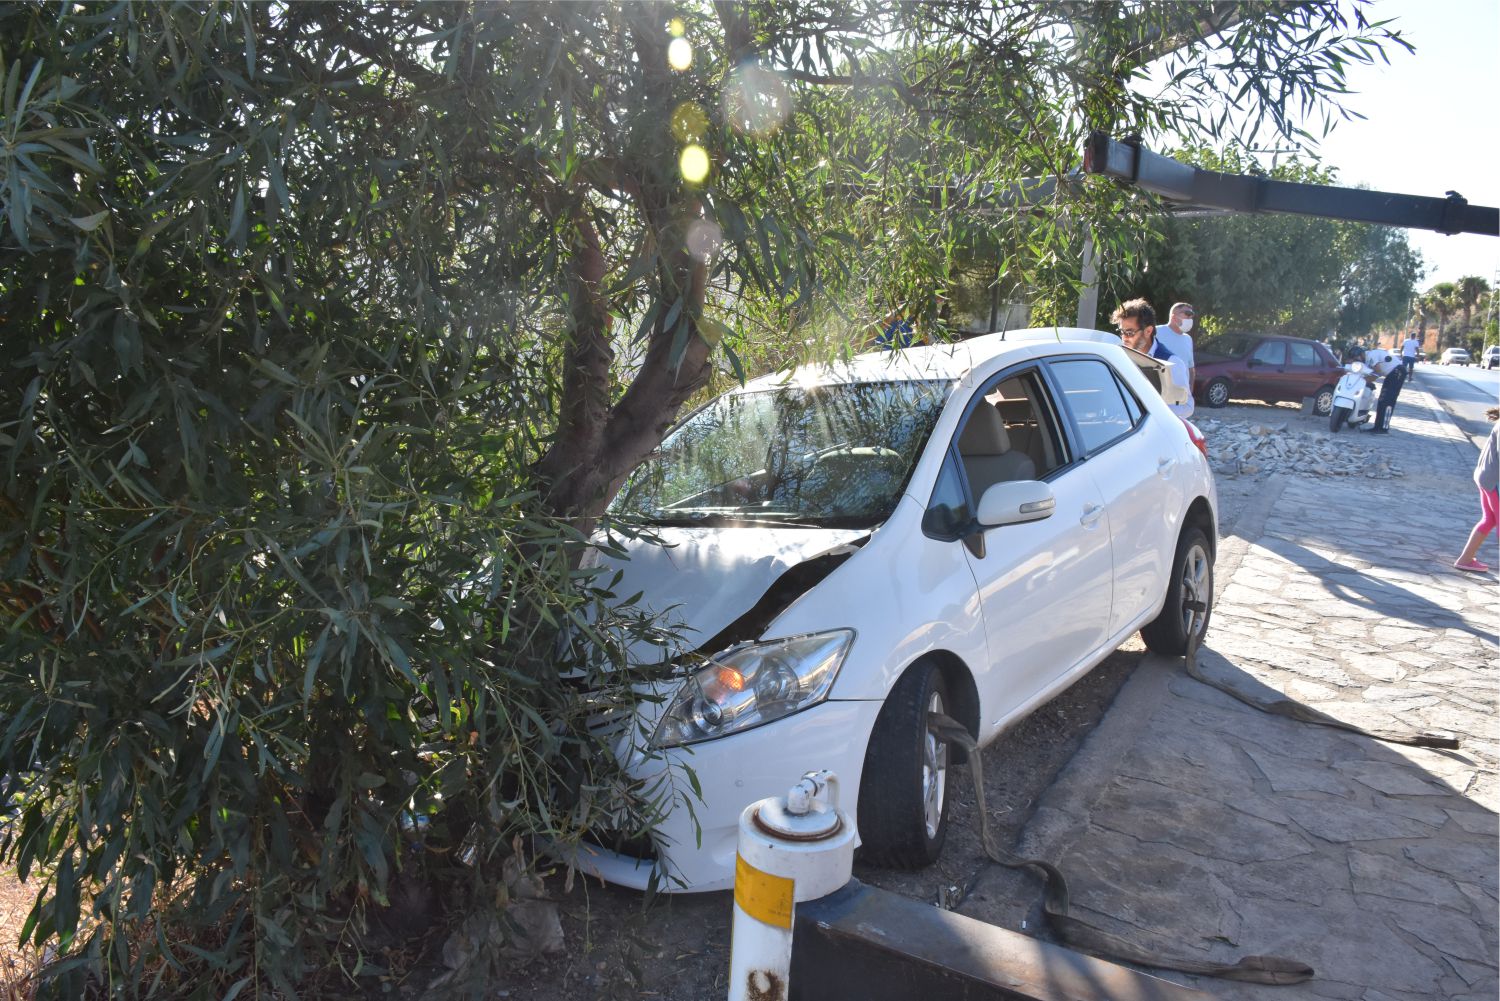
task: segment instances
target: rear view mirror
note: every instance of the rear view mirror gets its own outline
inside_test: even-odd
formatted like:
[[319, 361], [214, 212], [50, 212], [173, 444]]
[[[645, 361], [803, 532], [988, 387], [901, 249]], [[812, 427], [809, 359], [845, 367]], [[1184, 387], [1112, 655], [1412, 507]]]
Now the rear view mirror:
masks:
[[986, 528], [1037, 521], [1051, 516], [1057, 506], [1049, 484], [1034, 480], [997, 482], [985, 490], [979, 502], [976, 519], [981, 527]]

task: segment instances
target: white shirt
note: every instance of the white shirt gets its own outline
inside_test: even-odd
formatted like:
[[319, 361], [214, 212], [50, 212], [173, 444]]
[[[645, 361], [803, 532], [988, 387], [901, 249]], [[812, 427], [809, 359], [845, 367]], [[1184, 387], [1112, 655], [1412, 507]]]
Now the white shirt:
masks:
[[[1186, 400], [1182, 403], [1168, 403], [1169, 408], [1178, 416], [1184, 418], [1190, 417], [1194, 412], [1195, 404], [1189, 379], [1189, 371], [1188, 364], [1183, 360], [1182, 356], [1174, 353], [1173, 357], [1167, 361], [1172, 382], [1186, 392]], [[1175, 350], [1169, 346], [1168, 350]]]
[[1409, 337], [1403, 342], [1401, 350], [1403, 357], [1410, 358], [1415, 358], [1420, 350], [1420, 341], [1413, 337]]
[[1182, 359], [1185, 365], [1190, 369], [1195, 367], [1193, 339], [1189, 335], [1180, 333], [1165, 325], [1156, 326], [1155, 337], [1176, 357]]
[[1377, 375], [1384, 376], [1388, 374], [1396, 368], [1401, 367], [1401, 363], [1397, 355], [1390, 350], [1377, 348], [1366, 351], [1364, 358], [1365, 362]]

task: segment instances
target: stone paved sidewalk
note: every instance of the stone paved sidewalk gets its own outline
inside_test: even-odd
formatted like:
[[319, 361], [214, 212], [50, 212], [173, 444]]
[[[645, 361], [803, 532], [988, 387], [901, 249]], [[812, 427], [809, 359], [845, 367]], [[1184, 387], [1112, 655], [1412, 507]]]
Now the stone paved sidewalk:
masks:
[[[1182, 953], [1225, 961], [1256, 952], [1301, 959], [1318, 971], [1307, 984], [1280, 988], [1174, 976], [1224, 999], [1317, 998], [1399, 1001], [1497, 998], [1497, 812], [1500, 808], [1500, 736], [1496, 723], [1500, 591], [1494, 577], [1462, 574], [1449, 566], [1478, 513], [1477, 492], [1468, 477], [1477, 451], [1418, 385], [1403, 392], [1390, 436], [1363, 435], [1360, 445], [1379, 441], [1405, 475], [1383, 480], [1294, 475], [1273, 477], [1221, 545], [1217, 601], [1201, 666], [1244, 690], [1274, 690], [1339, 719], [1366, 726], [1454, 731], [1464, 743], [1458, 752], [1415, 749], [1266, 715], [1185, 676], [1180, 663], [1148, 656], [1090, 741], [1050, 790], [1021, 839], [1022, 852], [1058, 860], [1073, 883], [1075, 909], [1107, 928]], [[1484, 558], [1498, 566], [1493, 535]]]

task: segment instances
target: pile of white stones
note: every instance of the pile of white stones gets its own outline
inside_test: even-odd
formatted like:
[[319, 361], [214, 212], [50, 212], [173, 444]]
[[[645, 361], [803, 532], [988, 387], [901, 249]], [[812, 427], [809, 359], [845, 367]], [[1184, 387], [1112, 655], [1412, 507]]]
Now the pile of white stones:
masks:
[[1271, 474], [1281, 472], [1310, 473], [1323, 476], [1386, 479], [1405, 475], [1380, 449], [1358, 444], [1361, 439], [1352, 431], [1333, 437], [1325, 431], [1295, 430], [1284, 424], [1248, 424], [1195, 418], [1194, 422], [1206, 438], [1211, 465], [1216, 474], [1226, 476]]

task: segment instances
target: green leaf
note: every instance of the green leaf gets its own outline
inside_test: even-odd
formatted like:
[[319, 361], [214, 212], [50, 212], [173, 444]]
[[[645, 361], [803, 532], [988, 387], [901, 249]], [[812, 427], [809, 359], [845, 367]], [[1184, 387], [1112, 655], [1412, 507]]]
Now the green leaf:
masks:
[[110, 214], [108, 210], [101, 210], [101, 211], [87, 216], [77, 217], [70, 217], [70, 221], [81, 230], [86, 231], [92, 231], [98, 227]]

